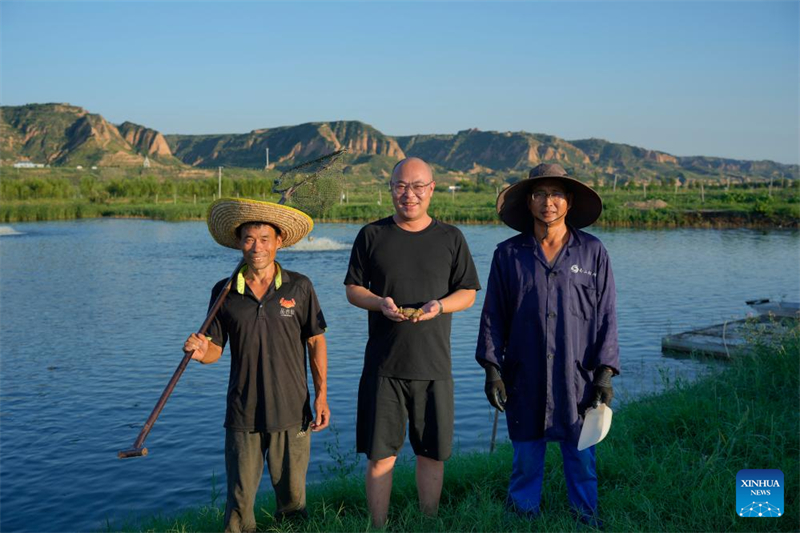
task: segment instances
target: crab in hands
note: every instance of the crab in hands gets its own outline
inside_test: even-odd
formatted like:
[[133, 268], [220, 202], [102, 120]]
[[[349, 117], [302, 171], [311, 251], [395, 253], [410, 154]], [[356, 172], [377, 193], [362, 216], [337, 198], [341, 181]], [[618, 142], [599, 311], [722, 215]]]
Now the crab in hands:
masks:
[[418, 308], [407, 308], [399, 307], [398, 312], [404, 316], [409, 319], [417, 319], [425, 313], [422, 308], [416, 309]]

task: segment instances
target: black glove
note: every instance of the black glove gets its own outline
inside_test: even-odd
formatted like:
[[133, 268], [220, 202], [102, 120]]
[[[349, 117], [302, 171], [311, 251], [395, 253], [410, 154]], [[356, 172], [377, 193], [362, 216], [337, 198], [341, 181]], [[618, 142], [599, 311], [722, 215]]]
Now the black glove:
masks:
[[501, 412], [503, 412], [507, 398], [504, 384], [497, 368], [490, 364], [485, 367], [486, 374], [485, 393], [490, 404], [495, 408]]
[[605, 366], [601, 366], [595, 374], [592, 389], [592, 407], [597, 408], [600, 403], [604, 403], [609, 406], [614, 396], [611, 380], [615, 372], [609, 367]]

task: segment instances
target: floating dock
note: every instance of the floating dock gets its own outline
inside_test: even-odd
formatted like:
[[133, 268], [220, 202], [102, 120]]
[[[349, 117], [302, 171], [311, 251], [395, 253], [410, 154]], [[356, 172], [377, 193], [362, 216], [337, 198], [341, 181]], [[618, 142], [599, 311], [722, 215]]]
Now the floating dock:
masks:
[[757, 338], [761, 343], [769, 343], [777, 336], [781, 336], [791, 329], [800, 327], [800, 307], [797, 303], [773, 302], [767, 300], [747, 301], [747, 303], [761, 314], [749, 318], [728, 322], [677, 334], [662, 337], [662, 352], [673, 355], [681, 353], [686, 354], [691, 353], [725, 359], [738, 355], [749, 353], [750, 340]]

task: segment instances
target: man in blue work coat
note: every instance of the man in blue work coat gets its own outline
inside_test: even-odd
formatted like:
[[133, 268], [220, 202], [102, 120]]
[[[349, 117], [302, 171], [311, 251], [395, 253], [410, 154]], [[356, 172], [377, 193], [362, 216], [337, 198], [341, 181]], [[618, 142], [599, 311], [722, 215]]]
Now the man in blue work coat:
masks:
[[599, 194], [555, 164], [542, 164], [532, 169], [529, 176], [500, 193], [496, 206], [502, 222], [522, 233], [499, 244], [495, 250], [480, 325], [476, 359], [486, 371], [486, 395], [493, 407], [507, 413], [508, 432], [515, 450], [507, 502], [512, 511], [531, 517], [539, 514], [546, 442], [560, 442], [570, 503], [579, 520], [597, 526], [597, 483], [594, 446], [578, 452], [577, 445], [586, 409], [601, 402], [609, 404], [613, 396], [611, 377], [620, 373], [615, 304], [615, 285], [607, 252], [599, 239], [578, 229], [592, 224], [603, 210]]

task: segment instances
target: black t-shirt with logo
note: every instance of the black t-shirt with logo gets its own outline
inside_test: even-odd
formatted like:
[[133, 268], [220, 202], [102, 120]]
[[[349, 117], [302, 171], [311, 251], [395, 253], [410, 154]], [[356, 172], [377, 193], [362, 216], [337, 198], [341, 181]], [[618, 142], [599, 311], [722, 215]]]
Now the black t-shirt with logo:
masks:
[[[345, 285], [361, 285], [380, 297], [390, 296], [397, 306], [418, 308], [431, 300], [440, 299], [460, 289], [480, 290], [480, 283], [466, 240], [458, 228], [435, 220], [424, 230], [410, 233], [398, 227], [391, 216], [364, 226], [354, 241]], [[443, 314], [431, 320], [414, 323], [407, 321], [397, 323], [388, 319], [380, 312], [369, 311], [369, 337], [365, 351], [364, 374], [396, 378], [424, 380], [447, 379], [451, 378], [450, 336], [451, 330], [451, 314]]]
[[[206, 333], [216, 345], [223, 346], [230, 340], [231, 364], [227, 397], [226, 428], [235, 430], [276, 432], [307, 423], [311, 417], [310, 401], [307, 383], [306, 339], [325, 332], [326, 325], [318, 300], [310, 280], [301, 274], [278, 267], [278, 273], [260, 302], [245, 283], [239, 282], [240, 294], [235, 283]], [[212, 304], [228, 280], [221, 280], [212, 291]]]

